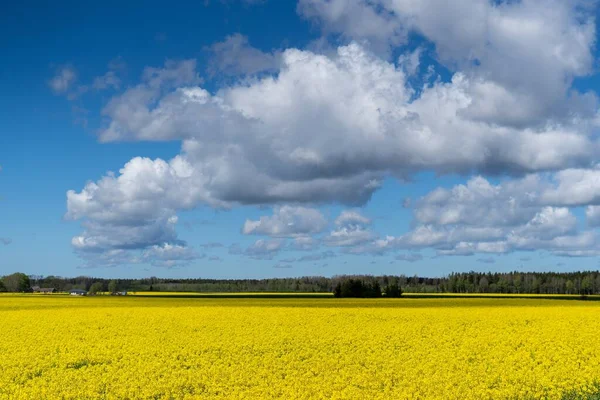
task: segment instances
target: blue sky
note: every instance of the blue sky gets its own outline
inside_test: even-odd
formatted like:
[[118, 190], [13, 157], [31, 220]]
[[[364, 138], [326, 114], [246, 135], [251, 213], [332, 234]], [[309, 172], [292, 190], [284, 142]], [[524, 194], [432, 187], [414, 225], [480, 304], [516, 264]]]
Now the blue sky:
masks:
[[547, 1], [490, 2], [479, 0], [406, 2], [319, 0], [280, 1], [216, 0], [169, 8], [146, 2], [65, 3], [51, 7], [45, 3], [9, 4], [0, 15], [0, 37], [4, 61], [0, 66], [0, 275], [18, 271], [35, 274], [68, 276], [271, 277], [365, 273], [440, 276], [452, 271], [567, 270], [596, 269], [600, 245], [600, 181], [598, 131], [596, 3]]

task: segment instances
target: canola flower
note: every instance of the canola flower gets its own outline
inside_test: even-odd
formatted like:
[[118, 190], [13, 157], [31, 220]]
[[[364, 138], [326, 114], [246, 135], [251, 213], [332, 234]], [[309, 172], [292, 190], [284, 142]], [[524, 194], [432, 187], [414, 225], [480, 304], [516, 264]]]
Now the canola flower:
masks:
[[545, 399], [578, 398], [597, 391], [600, 378], [600, 303], [534, 299], [324, 299], [314, 298], [288, 299], [117, 297], [19, 296], [0, 296], [0, 398], [13, 399], [308, 399]]

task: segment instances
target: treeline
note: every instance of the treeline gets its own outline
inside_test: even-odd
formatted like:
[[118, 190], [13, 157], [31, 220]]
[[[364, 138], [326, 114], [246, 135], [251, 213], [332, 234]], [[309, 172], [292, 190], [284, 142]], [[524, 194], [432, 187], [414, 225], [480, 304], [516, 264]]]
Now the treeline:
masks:
[[376, 298], [385, 296], [386, 297], [401, 297], [402, 293], [398, 279], [388, 279], [388, 284], [384, 287], [383, 291], [378, 279], [376, 277], [369, 279], [344, 277], [336, 284], [333, 290], [334, 297], [339, 298]]
[[409, 293], [504, 293], [527, 294], [600, 294], [600, 271], [584, 271], [567, 273], [549, 272], [535, 272], [483, 273], [479, 272], [453, 273], [446, 277], [436, 278], [397, 276], [386, 275], [382, 276], [359, 275], [349, 276], [285, 278], [269, 279], [175, 279], [153, 277], [140, 279], [107, 279], [82, 276], [71, 278], [52, 276], [29, 276], [17, 273], [5, 276], [0, 279], [0, 291], [26, 291], [33, 286], [52, 288], [58, 291], [67, 291], [73, 289], [91, 290], [93, 284], [98, 291], [135, 291], [222, 292], [325, 292], [332, 293], [339, 283], [350, 279], [359, 280], [368, 286], [376, 283], [384, 294], [391, 284], [397, 284], [402, 291]]

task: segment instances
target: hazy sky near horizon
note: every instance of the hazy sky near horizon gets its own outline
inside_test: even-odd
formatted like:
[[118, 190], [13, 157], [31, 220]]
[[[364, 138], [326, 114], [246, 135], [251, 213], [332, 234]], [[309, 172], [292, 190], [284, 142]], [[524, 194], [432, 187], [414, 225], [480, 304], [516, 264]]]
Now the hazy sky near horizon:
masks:
[[368, 273], [440, 276], [453, 271], [570, 270], [597, 269], [600, 252], [600, 165], [597, 28], [598, 2], [586, 0], [457, 1], [423, 0], [205, 0], [170, 7], [154, 2], [47, 3], [31, 2], [4, 4], [0, 13], [0, 40], [3, 57], [0, 73], [0, 275], [18, 271], [44, 275], [145, 276], [239, 278]]

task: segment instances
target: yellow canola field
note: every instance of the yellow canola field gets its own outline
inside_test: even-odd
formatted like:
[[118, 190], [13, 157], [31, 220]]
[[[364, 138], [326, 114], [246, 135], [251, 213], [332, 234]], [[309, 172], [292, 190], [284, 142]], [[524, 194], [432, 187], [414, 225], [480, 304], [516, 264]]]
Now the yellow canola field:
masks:
[[524, 299], [387, 299], [361, 300], [308, 298], [292, 299], [181, 298], [26, 296], [0, 296], [0, 398], [5, 399], [272, 399], [561, 399], [567, 394], [577, 397], [597, 390], [600, 372], [600, 302]]

